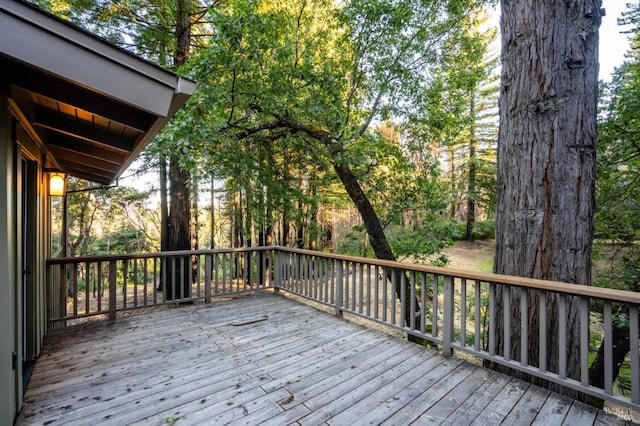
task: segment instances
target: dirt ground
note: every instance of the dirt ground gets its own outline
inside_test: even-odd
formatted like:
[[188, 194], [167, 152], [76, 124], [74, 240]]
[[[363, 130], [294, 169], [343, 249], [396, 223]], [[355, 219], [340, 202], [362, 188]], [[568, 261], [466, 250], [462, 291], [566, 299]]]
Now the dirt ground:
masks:
[[461, 241], [456, 241], [453, 246], [443, 250], [443, 252], [449, 259], [449, 263], [448, 267], [452, 268], [477, 272], [491, 272], [493, 261], [495, 240], [480, 240], [475, 242]]

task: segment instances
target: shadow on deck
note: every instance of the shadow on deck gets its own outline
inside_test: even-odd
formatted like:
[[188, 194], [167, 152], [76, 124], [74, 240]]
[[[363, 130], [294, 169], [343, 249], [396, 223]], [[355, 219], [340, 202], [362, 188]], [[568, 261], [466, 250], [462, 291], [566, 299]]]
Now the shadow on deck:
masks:
[[632, 424], [619, 417], [459, 359], [442, 357], [434, 351], [372, 329], [344, 320], [281, 296], [266, 292], [222, 302], [168, 309], [109, 322], [94, 322], [51, 332], [48, 336], [43, 353], [36, 364], [17, 425], [94, 424], [132, 424], [149, 425], [182, 424], [272, 424], [276, 425], [443, 424], [511, 425], [548, 424], [588, 425], [595, 424]]

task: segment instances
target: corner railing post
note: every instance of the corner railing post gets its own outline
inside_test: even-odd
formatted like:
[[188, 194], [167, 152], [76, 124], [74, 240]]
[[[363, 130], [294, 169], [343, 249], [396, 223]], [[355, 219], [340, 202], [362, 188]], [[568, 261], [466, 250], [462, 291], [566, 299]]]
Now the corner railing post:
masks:
[[211, 299], [212, 291], [211, 293], [212, 271], [212, 255], [205, 255], [205, 304], [211, 304]]
[[282, 260], [283, 252], [276, 249], [274, 252], [274, 270], [275, 268], [274, 274], [275, 278], [273, 284], [274, 292], [279, 293], [281, 283], [282, 275]]
[[344, 286], [343, 280], [344, 276], [343, 275], [343, 261], [338, 261], [337, 264], [336, 281], [335, 286], [336, 284], [336, 291], [335, 308], [336, 316], [341, 318], [343, 315], [342, 309], [343, 299], [343, 284]]
[[442, 353], [445, 357], [449, 357], [453, 355], [453, 351], [451, 346], [453, 339], [454, 329], [453, 325], [454, 317], [454, 293], [453, 276], [444, 276], [444, 290], [443, 335], [443, 346]]
[[109, 265], [109, 317], [108, 315], [110, 321], [115, 321], [116, 317], [117, 297], [116, 281], [117, 271], [117, 265], [116, 260], [110, 260]]

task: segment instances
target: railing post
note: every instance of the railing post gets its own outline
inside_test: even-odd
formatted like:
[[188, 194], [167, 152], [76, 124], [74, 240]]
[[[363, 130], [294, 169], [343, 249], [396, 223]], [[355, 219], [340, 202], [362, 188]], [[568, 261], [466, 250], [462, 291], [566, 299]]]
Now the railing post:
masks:
[[117, 267], [116, 260], [111, 260], [109, 263], [109, 317], [108, 315], [110, 321], [115, 321], [116, 317], [116, 313], [117, 301], [116, 303], [117, 296], [116, 281], [117, 271]]
[[453, 356], [453, 351], [451, 346], [453, 339], [453, 334], [454, 326], [453, 328], [454, 314], [454, 293], [453, 276], [444, 276], [444, 285], [443, 328], [443, 347], [442, 352], [443, 356], [448, 357]]
[[205, 303], [210, 305], [211, 301], [211, 297], [212, 291], [211, 293], [212, 271], [212, 255], [205, 255]]
[[335, 311], [337, 316], [341, 318], [343, 317], [343, 313], [341, 308], [343, 301], [343, 261], [337, 261], [336, 284], [335, 282], [336, 290]]
[[274, 276], [274, 282], [272, 283], [275, 293], [279, 293], [282, 277], [282, 259], [283, 253], [279, 250], [274, 250], [274, 269], [275, 267]]

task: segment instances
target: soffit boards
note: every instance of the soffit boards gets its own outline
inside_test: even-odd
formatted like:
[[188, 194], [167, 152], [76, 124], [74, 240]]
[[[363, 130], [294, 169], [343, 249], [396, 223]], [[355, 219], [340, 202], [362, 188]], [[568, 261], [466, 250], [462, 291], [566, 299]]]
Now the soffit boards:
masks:
[[0, 88], [0, 95], [8, 97], [19, 111], [19, 118], [46, 151], [52, 165], [74, 176], [108, 185], [117, 179], [195, 90], [195, 83], [162, 69], [69, 24], [27, 3], [11, 0], [0, 0], [0, 68], [3, 72]]

